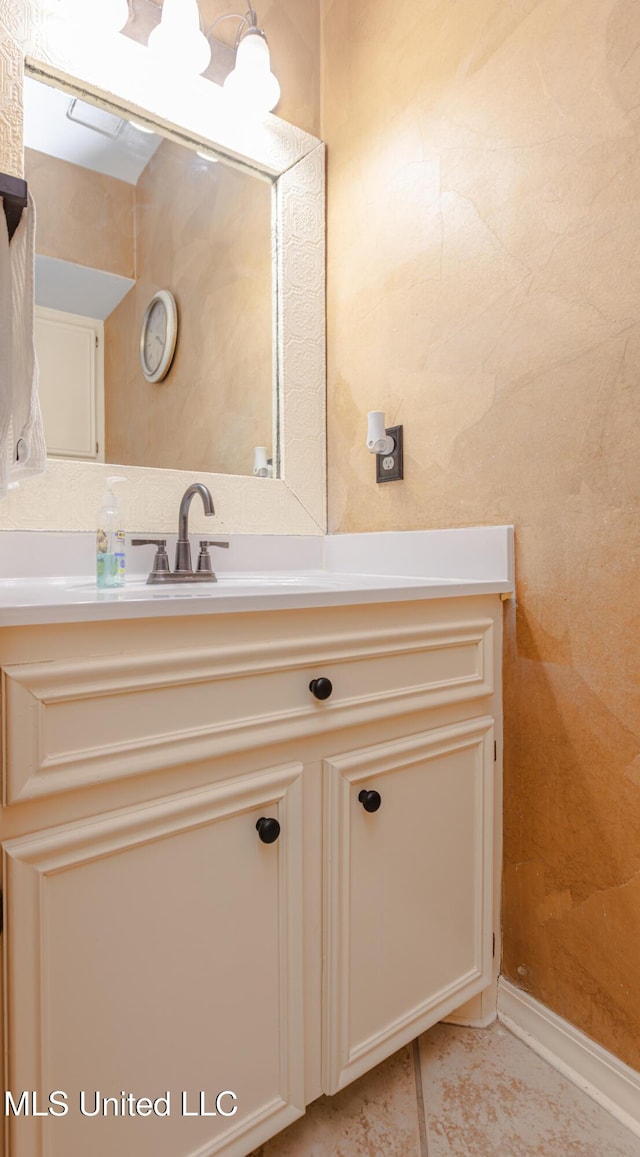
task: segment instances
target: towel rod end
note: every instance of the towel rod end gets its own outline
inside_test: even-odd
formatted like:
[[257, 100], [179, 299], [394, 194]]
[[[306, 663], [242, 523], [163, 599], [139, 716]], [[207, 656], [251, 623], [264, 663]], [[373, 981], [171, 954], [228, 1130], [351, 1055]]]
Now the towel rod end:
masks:
[[0, 197], [3, 201], [4, 211], [7, 222], [9, 240], [10, 242], [19, 224], [24, 209], [28, 204], [27, 182], [22, 179], [6, 174], [0, 173]]

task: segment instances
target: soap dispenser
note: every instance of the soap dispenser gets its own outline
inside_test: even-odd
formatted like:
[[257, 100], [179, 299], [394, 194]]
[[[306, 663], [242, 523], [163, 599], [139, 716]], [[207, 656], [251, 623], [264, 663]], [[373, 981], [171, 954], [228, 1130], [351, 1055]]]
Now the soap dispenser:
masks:
[[122, 587], [125, 583], [125, 541], [124, 522], [113, 487], [128, 480], [121, 476], [111, 476], [107, 478], [108, 485], [97, 518], [96, 545], [96, 576], [98, 588], [103, 589]]

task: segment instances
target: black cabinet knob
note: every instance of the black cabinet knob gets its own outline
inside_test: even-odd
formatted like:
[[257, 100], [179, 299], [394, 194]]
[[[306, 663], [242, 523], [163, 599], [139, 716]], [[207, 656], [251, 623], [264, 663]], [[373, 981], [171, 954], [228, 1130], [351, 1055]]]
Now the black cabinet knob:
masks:
[[281, 830], [280, 825], [277, 819], [269, 817], [260, 817], [256, 823], [256, 827], [261, 841], [266, 844], [274, 843], [278, 838]]
[[321, 677], [312, 680], [309, 685], [309, 689], [315, 698], [322, 701], [328, 699], [332, 693], [333, 687], [331, 682], [328, 678]]
[[381, 807], [381, 796], [376, 790], [368, 790], [362, 789], [359, 794], [358, 799], [361, 803], [366, 811], [370, 813], [376, 812]]

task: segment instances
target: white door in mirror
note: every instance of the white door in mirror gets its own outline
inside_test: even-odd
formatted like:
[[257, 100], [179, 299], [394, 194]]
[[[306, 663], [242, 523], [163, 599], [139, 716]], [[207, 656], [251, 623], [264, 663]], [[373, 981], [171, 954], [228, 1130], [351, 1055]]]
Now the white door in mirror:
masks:
[[101, 320], [36, 305], [34, 337], [40, 373], [39, 391], [48, 457], [104, 461], [104, 326]]
[[178, 316], [176, 302], [170, 291], [162, 289], [151, 298], [144, 315], [140, 338], [140, 359], [143, 372], [149, 382], [158, 382], [166, 376], [172, 363], [175, 351], [178, 331]]

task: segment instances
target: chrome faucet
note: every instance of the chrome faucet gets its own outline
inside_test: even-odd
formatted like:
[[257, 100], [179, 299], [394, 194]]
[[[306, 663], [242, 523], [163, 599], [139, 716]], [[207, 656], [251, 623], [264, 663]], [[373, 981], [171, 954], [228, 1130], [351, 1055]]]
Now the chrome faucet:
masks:
[[182, 497], [179, 510], [179, 521], [178, 540], [176, 545], [175, 574], [193, 574], [190, 545], [188, 535], [188, 524], [189, 512], [192, 499], [197, 493], [201, 496], [206, 516], [212, 516], [215, 512], [212, 496], [208, 488], [203, 484], [198, 482], [189, 486]]
[[189, 538], [188, 521], [191, 502], [195, 494], [199, 494], [202, 499], [205, 515], [210, 517], [215, 513], [213, 500], [209, 490], [203, 483], [192, 483], [185, 492], [180, 502], [178, 538], [176, 546], [175, 569], [171, 573], [166, 550], [166, 539], [132, 539], [132, 546], [151, 544], [157, 547], [152, 570], [147, 580], [148, 584], [192, 582], [217, 582], [216, 576], [212, 568], [208, 547], [213, 546], [225, 549], [229, 547], [228, 541], [200, 540], [200, 551], [196, 572], [193, 571]]

